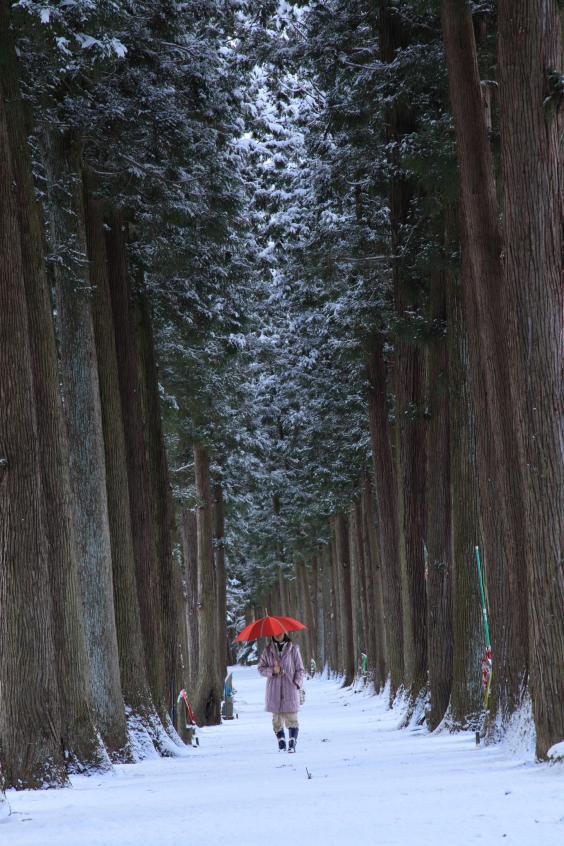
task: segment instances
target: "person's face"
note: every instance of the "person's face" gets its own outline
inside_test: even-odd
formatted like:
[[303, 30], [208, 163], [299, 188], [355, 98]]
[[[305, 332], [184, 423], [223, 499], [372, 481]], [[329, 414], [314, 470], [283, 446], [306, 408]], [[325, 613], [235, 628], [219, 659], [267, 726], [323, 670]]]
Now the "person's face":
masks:
[[275, 635], [274, 634], [274, 639], [278, 642], [282, 642], [284, 639], [284, 635], [282, 632], [281, 634]]

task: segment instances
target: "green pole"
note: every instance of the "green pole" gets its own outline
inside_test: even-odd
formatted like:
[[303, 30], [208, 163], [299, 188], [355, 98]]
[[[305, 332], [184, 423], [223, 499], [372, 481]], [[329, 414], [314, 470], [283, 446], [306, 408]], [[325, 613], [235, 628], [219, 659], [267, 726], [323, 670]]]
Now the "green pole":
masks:
[[491, 649], [491, 644], [487, 611], [484, 587], [479, 547], [477, 545], [475, 549], [478, 572], [481, 597], [482, 607], [482, 612], [486, 638], [486, 646]]
[[[479, 547], [475, 545], [475, 550], [478, 573], [481, 598], [482, 608], [482, 612], [486, 641], [486, 659], [489, 652], [490, 670], [488, 675], [484, 698], [484, 721], [488, 712], [488, 707], [493, 669], [491, 661], [491, 643], [488, 618], [484, 585], [481, 563]], [[480, 744], [480, 739], [483, 731], [477, 730], [475, 734], [476, 740], [476, 744]]]

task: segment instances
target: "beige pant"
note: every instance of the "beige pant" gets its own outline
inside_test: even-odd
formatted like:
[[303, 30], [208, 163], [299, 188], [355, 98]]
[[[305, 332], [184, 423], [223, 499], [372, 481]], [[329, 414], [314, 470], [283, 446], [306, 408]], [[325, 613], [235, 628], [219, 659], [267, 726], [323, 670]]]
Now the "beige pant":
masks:
[[288, 728], [299, 728], [298, 713], [294, 713], [273, 713], [272, 719], [274, 732], [276, 733], [284, 728], [284, 724]]

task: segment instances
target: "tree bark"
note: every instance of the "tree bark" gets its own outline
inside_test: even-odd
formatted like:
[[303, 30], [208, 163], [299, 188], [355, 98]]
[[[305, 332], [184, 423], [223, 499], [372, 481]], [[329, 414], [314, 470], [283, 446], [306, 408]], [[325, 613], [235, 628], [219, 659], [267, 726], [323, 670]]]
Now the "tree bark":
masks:
[[282, 567], [278, 567], [278, 574], [277, 589], [276, 594], [278, 598], [278, 602], [279, 614], [287, 614], [288, 612], [286, 598], [286, 593], [284, 574]]
[[0, 83], [4, 92], [7, 124], [16, 193], [23, 275], [27, 301], [35, 403], [38, 423], [38, 447], [41, 472], [43, 523], [47, 537], [47, 552], [53, 605], [55, 650], [58, 682], [61, 700], [61, 730], [67, 768], [76, 771], [85, 768], [108, 768], [109, 761], [97, 735], [89, 705], [90, 678], [78, 578], [77, 547], [72, 514], [68, 448], [59, 387], [59, 378], [50, 289], [47, 278], [43, 251], [44, 237], [40, 208], [36, 199], [31, 158], [27, 142], [28, 132], [26, 114], [20, 91], [19, 69], [9, 21], [9, 3], [0, 2]]
[[299, 561], [297, 566], [298, 586], [302, 599], [302, 606], [304, 610], [304, 616], [300, 619], [307, 627], [304, 639], [306, 646], [305, 651], [304, 662], [307, 670], [308, 669], [315, 654], [314, 643], [315, 645], [315, 625], [314, 612], [308, 578], [307, 566], [304, 561]]
[[463, 310], [462, 281], [452, 274], [447, 285], [447, 308], [448, 340], [450, 448], [452, 523], [452, 551], [453, 573], [452, 583], [453, 605], [453, 676], [449, 718], [450, 723], [454, 728], [477, 730], [483, 703], [480, 666], [486, 645], [481, 610], [481, 602], [475, 554], [475, 545], [481, 548], [479, 488], [477, 472], [475, 416], [469, 381], [469, 356], [467, 332]]
[[373, 586], [370, 593], [371, 609], [371, 620], [372, 654], [368, 659], [372, 670], [375, 689], [379, 690], [383, 689], [386, 683], [388, 674], [388, 666], [384, 603], [383, 599], [382, 576], [382, 569], [380, 555], [380, 545], [378, 537], [379, 528], [375, 526], [372, 485], [371, 478], [367, 475], [363, 491], [362, 502], [362, 513], [364, 553], [367, 564], [367, 571], [370, 575], [369, 582]]
[[317, 666], [318, 658], [318, 609], [322, 608], [322, 604], [320, 604], [319, 587], [319, 566], [318, 555], [312, 557], [310, 564], [309, 575], [306, 569], [306, 584], [308, 587], [308, 594], [307, 598], [308, 608], [305, 613], [311, 620], [311, 626], [309, 631], [310, 645], [310, 659], [314, 661]]
[[128, 473], [128, 483], [137, 591], [141, 621], [146, 672], [153, 702], [163, 726], [168, 727], [167, 707], [168, 691], [165, 679], [160, 568], [157, 557], [148, 463], [145, 422], [143, 412], [141, 378], [130, 297], [128, 266], [126, 248], [126, 227], [118, 213], [111, 218], [111, 226], [105, 234], [119, 381]]
[[227, 672], [227, 607], [226, 584], [225, 547], [225, 519], [222, 483], [216, 479], [213, 484], [214, 516], [214, 553], [217, 593], [218, 633], [218, 663], [222, 684]]
[[564, 738], [564, 566], [564, 425], [562, 379], [564, 364], [563, 277], [562, 256], [564, 160], [562, 148], [563, 114], [561, 106], [562, 90], [556, 88], [556, 73], [561, 75], [564, 57], [561, 29], [563, 12], [557, 0], [500, 0], [498, 22], [498, 70], [503, 187], [504, 269], [512, 324], [509, 332], [511, 377], [518, 390], [512, 422], [519, 434], [528, 518], [527, 559], [531, 684], [536, 731], [536, 754], [544, 759], [550, 747]]
[[398, 497], [392, 447], [392, 438], [388, 416], [385, 364], [382, 338], [378, 336], [374, 339], [367, 361], [369, 416], [377, 512], [378, 532], [380, 547], [381, 576], [384, 612], [384, 621], [391, 686], [390, 696], [393, 700], [403, 683], [404, 669], [401, 576], [399, 545]]
[[325, 575], [325, 558], [322, 552], [314, 557], [312, 564], [312, 594], [314, 614], [315, 649], [314, 654], [314, 658], [318, 672], [322, 671], [326, 661], [325, 638], [325, 628], [328, 610], [326, 604]]
[[298, 617], [300, 614], [299, 609], [297, 592], [296, 587], [296, 580], [295, 576], [292, 578], [287, 580], [287, 588], [289, 596], [289, 605], [288, 603], [289, 611], [289, 616]]
[[353, 615], [351, 587], [351, 577], [350, 554], [348, 530], [348, 521], [343, 513], [339, 513], [335, 518], [336, 569], [339, 582], [339, 601], [338, 612], [343, 652], [342, 656], [344, 675], [343, 686], [350, 686], [354, 682], [355, 674], [355, 665]]
[[334, 517], [331, 521], [331, 557], [333, 592], [333, 607], [334, 615], [333, 619], [335, 638], [335, 661], [333, 669], [336, 674], [343, 677], [345, 673], [345, 648], [344, 643], [341, 607], [342, 603], [342, 592], [338, 560], [336, 538], [336, 522]]
[[374, 625], [377, 612], [374, 605], [372, 578], [372, 563], [366, 556], [365, 532], [363, 510], [364, 483], [362, 484], [358, 497], [353, 506], [354, 523], [359, 567], [358, 567], [360, 631], [358, 660], [363, 652], [366, 656], [366, 672], [372, 674], [371, 663], [374, 659], [375, 649], [375, 642]]
[[280, 609], [278, 613], [282, 615], [288, 615], [289, 612], [288, 607], [288, 600], [286, 580], [284, 576], [284, 572], [282, 567], [278, 567], [278, 581], [280, 600]]
[[0, 752], [5, 785], [21, 789], [61, 784], [66, 780], [61, 744], [61, 719], [53, 634], [53, 622], [45, 531], [43, 524], [38, 436], [27, 308], [21, 250], [15, 177], [9, 145], [3, 93], [0, 89], [0, 363], [2, 375], [0, 382], [0, 512], [2, 519], [0, 546]]
[[[178, 647], [176, 654], [177, 663], [175, 675], [177, 679], [180, 690], [189, 688], [189, 657], [186, 590], [183, 569], [175, 570], [177, 574], [177, 583], [176, 587], [178, 599], [179, 612], [177, 616], [177, 631], [176, 636]], [[186, 708], [177, 700], [174, 711], [175, 719], [175, 727], [178, 734], [183, 741], [191, 744], [194, 734], [187, 724], [186, 715]], [[182, 529], [180, 525], [180, 534], [182, 537]], [[190, 702], [190, 693], [188, 697]]]
[[368, 656], [374, 651], [374, 624], [376, 613], [372, 589], [372, 562], [366, 558], [366, 550], [364, 534], [362, 503], [364, 492], [364, 486], [362, 486], [359, 495], [354, 503], [352, 515], [354, 519], [355, 541], [358, 559], [359, 621], [359, 653], [364, 652]]
[[[412, 282], [401, 258], [405, 250], [404, 235], [414, 192], [412, 181], [402, 170], [397, 151], [404, 138], [415, 129], [413, 110], [405, 100], [398, 98], [386, 113], [386, 136], [393, 143], [390, 163], [393, 169], [389, 191], [393, 285], [396, 316], [405, 326], [394, 338], [395, 437], [397, 472], [399, 527], [399, 547], [402, 583], [404, 682], [409, 691], [411, 703], [415, 703], [426, 684], [426, 605], [423, 552], [425, 505], [425, 430], [423, 418], [424, 360], [422, 351], [415, 338], [410, 337], [408, 312], [417, 309], [421, 295]], [[412, 26], [408, 17], [403, 15], [395, 2], [380, 0], [380, 50], [383, 63], [395, 62], [397, 51], [409, 47], [412, 41]]]
[[93, 289], [92, 312], [97, 354], [106, 466], [106, 484], [111, 542], [115, 616], [119, 653], [121, 686], [126, 707], [129, 734], [135, 748], [143, 748], [137, 736], [146, 730], [158, 750], [163, 751], [160, 724], [154, 708], [147, 678], [136, 578], [125, 438], [107, 260], [103, 217], [101, 203], [92, 196], [89, 181], [85, 176], [86, 229], [90, 276]]
[[325, 661], [329, 671], [335, 672], [338, 663], [337, 656], [337, 638], [335, 620], [335, 591], [333, 574], [332, 545], [330, 542], [324, 550], [324, 586], [325, 606], [326, 610], [324, 644], [325, 648]]
[[188, 692], [189, 700], [195, 691], [199, 672], [198, 647], [199, 638], [198, 631], [199, 616], [198, 611], [198, 564], [197, 541], [197, 520], [195, 511], [185, 508], [182, 512], [182, 533], [184, 568], [184, 574], [186, 589], [186, 603], [185, 607], [186, 615], [188, 653]]
[[357, 676], [361, 653], [366, 647], [361, 644], [363, 640], [361, 603], [363, 590], [361, 582], [361, 573], [360, 552], [358, 544], [356, 503], [353, 503], [348, 514], [348, 541], [350, 560], [351, 609], [352, 640], [353, 646], [353, 657], [354, 675]]
[[478, 470], [480, 483], [487, 582], [490, 601], [493, 662], [490, 732], [506, 724], [507, 718], [520, 705], [528, 670], [527, 622], [525, 551], [525, 529], [527, 516], [523, 506], [523, 484], [517, 439], [510, 410], [515, 407], [509, 352], [512, 348], [508, 330], [507, 295], [503, 282], [498, 214], [492, 157], [483, 110], [473, 25], [467, 0], [443, 0], [442, 23], [448, 65], [450, 93], [458, 152], [460, 181], [461, 237], [464, 271], [465, 313], [468, 327], [471, 382], [476, 418]]
[[425, 536], [425, 469], [426, 465], [425, 426], [423, 415], [424, 362], [422, 351], [413, 344], [403, 341], [398, 343], [396, 366], [396, 421], [398, 480], [398, 494], [400, 521], [400, 557], [402, 576], [403, 641], [404, 659], [404, 681], [413, 703], [417, 700], [426, 686], [427, 664], [426, 595], [425, 582], [423, 543]]
[[179, 688], [176, 676], [178, 643], [177, 639], [179, 608], [179, 598], [176, 592], [179, 574], [175, 570], [173, 555], [173, 539], [176, 533], [176, 524], [162, 423], [158, 375], [150, 305], [146, 293], [136, 298], [133, 310], [139, 359], [144, 418], [146, 429], [146, 439], [151, 502], [153, 507], [154, 529], [157, 559], [160, 577], [161, 610], [164, 656], [164, 668], [167, 697], [167, 709], [173, 722]]
[[92, 289], [86, 259], [86, 238], [80, 149], [76, 137], [50, 129], [45, 135], [45, 153], [48, 181], [51, 251], [62, 259], [54, 263], [62, 385], [70, 455], [70, 471], [74, 520], [79, 551], [79, 574], [85, 628], [92, 682], [92, 704], [97, 724], [107, 749], [117, 761], [128, 757], [127, 736], [119, 669], [119, 658], [113, 596], [111, 549], [106, 484], [106, 473], [99, 382], [91, 307]]
[[194, 456], [196, 485], [199, 502], [197, 513], [198, 594], [198, 641], [199, 667], [197, 691], [194, 700], [194, 712], [207, 726], [220, 723], [220, 710], [222, 691], [218, 684], [219, 651], [217, 613], [217, 592], [213, 556], [212, 523], [212, 503], [208, 453], [205, 447], [194, 445]]
[[431, 339], [427, 349], [427, 436], [428, 440], [426, 480], [426, 568], [428, 655], [428, 679], [430, 698], [430, 709], [427, 714], [427, 722], [431, 732], [439, 726], [448, 709], [452, 682], [453, 633], [452, 624], [452, 519], [450, 468], [449, 417], [448, 346], [442, 330], [446, 322], [446, 302], [445, 273], [436, 273], [431, 280], [429, 316], [437, 334]]

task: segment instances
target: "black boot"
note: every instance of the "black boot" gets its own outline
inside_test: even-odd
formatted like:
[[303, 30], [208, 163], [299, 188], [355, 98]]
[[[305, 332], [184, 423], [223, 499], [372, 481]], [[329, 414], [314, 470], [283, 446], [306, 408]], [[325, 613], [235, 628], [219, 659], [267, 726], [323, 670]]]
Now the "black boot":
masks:
[[289, 738], [288, 753], [292, 753], [296, 751], [296, 746], [299, 728], [289, 728]]
[[276, 733], [276, 737], [278, 738], [278, 744], [279, 750], [284, 751], [286, 750], [286, 745], [285, 734], [284, 729], [282, 729]]

